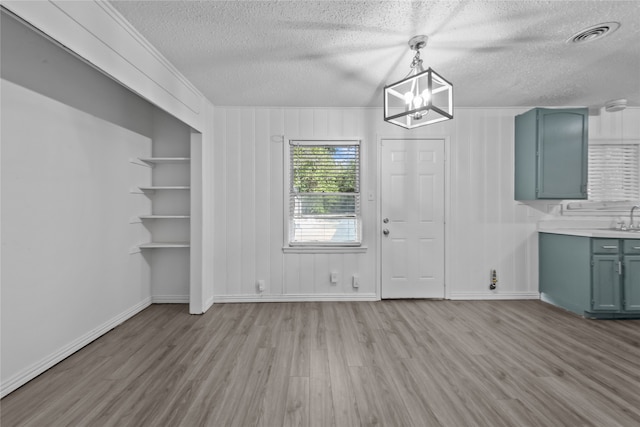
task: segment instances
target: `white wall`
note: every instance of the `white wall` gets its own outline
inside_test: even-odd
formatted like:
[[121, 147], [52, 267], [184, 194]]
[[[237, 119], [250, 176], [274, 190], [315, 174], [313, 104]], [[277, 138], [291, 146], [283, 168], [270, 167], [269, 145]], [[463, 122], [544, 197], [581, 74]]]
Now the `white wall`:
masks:
[[[379, 139], [387, 137], [448, 137], [451, 175], [447, 177], [448, 183], [446, 292], [449, 298], [524, 298], [537, 296], [537, 276], [535, 227], [542, 213], [513, 201], [513, 117], [525, 109], [458, 109], [454, 120], [409, 132], [383, 122], [380, 109], [215, 108], [214, 116], [215, 140], [218, 151], [214, 168], [214, 221], [216, 233], [214, 261], [218, 275], [214, 290], [215, 301], [365, 298], [376, 298], [379, 266], [378, 253], [377, 201], [363, 200], [364, 244], [368, 249], [364, 254], [283, 254], [283, 143], [276, 136], [311, 138], [355, 136], [363, 139], [363, 191], [378, 194], [377, 181]], [[488, 290], [490, 269], [497, 269], [500, 281], [497, 291]], [[342, 277], [338, 286], [329, 284], [329, 273], [334, 269]], [[259, 295], [254, 284], [259, 279], [266, 279], [266, 291]], [[361, 280], [360, 289], [352, 289], [349, 278], [357, 273]]]
[[[456, 109], [454, 120], [410, 131], [384, 123], [380, 109], [218, 108], [214, 112], [215, 142], [218, 149], [214, 168], [214, 224], [217, 236], [214, 247], [214, 265], [218, 274], [214, 289], [215, 301], [368, 298], [376, 294], [379, 267], [378, 252], [377, 202], [363, 201], [364, 244], [369, 249], [363, 254], [283, 254], [283, 144], [277, 136], [310, 138], [355, 136], [363, 138], [363, 193], [371, 191], [377, 194], [378, 147], [381, 137], [448, 137], [450, 174], [447, 178], [446, 249], [446, 296], [453, 299], [534, 298], [538, 296], [537, 223], [540, 219], [553, 218], [561, 201], [516, 202], [513, 198], [513, 152], [514, 116], [528, 109], [522, 108], [487, 109]], [[640, 109], [628, 109], [623, 112], [590, 117], [590, 138], [640, 138]], [[495, 292], [488, 289], [491, 269], [497, 269], [499, 282]], [[339, 286], [329, 285], [329, 273], [337, 269], [341, 278]], [[348, 280], [353, 273], [361, 277], [359, 290], [352, 289]], [[266, 292], [258, 294], [255, 284], [258, 279], [266, 280]]]
[[1, 180], [2, 214], [2, 305], [1, 309], [2, 339], [1, 370], [3, 395], [150, 304], [150, 273], [148, 263], [141, 257], [128, 254], [135, 243], [149, 240], [149, 232], [129, 222], [132, 217], [150, 209], [149, 200], [130, 194], [131, 186], [149, 179], [149, 169], [129, 163], [129, 158], [151, 155], [152, 106], [27, 28], [2, 14]]

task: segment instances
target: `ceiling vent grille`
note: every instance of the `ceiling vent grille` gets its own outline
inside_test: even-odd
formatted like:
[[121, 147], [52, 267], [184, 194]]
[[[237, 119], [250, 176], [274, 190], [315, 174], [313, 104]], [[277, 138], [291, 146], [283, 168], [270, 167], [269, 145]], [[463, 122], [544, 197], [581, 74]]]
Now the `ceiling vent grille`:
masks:
[[575, 34], [569, 38], [566, 42], [569, 43], [583, 43], [593, 41], [599, 39], [608, 35], [614, 32], [620, 27], [620, 23], [616, 22], [607, 22], [592, 26], [581, 31]]

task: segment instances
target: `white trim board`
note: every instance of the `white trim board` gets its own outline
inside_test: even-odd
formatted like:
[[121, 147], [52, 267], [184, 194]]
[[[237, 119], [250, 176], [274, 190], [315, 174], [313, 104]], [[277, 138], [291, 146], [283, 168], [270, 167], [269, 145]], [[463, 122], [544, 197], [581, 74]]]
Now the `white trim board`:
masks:
[[[328, 302], [351, 301], [380, 301], [381, 299], [374, 293], [352, 294], [316, 294], [262, 295], [258, 294], [244, 295], [216, 295], [213, 297], [216, 304], [223, 303], [248, 303], [271, 302]], [[453, 293], [442, 301], [451, 300], [523, 300], [540, 299], [540, 294], [537, 292], [509, 292], [501, 293], [468, 292], [464, 293]]]
[[48, 356], [19, 372], [0, 385], [0, 398], [4, 397], [10, 393], [46, 371], [71, 355], [116, 327], [151, 305], [151, 298], [147, 298], [121, 313], [94, 329], [63, 347], [56, 352]]
[[540, 292], [464, 292], [451, 292], [448, 299], [453, 300], [519, 300], [540, 299]]
[[357, 294], [299, 294], [277, 295], [260, 294], [242, 295], [214, 295], [213, 298], [216, 304], [221, 303], [243, 303], [266, 302], [327, 302], [350, 301], [378, 301], [379, 297], [374, 293], [367, 293]]
[[152, 295], [151, 298], [151, 304], [171, 304], [175, 303], [184, 304], [188, 304], [190, 301], [189, 295]]

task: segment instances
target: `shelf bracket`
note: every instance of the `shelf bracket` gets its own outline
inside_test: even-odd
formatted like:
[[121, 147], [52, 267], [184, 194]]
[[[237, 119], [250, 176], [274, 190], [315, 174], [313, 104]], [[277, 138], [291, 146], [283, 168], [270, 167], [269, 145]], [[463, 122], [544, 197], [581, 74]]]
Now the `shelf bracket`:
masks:
[[131, 217], [129, 221], [130, 224], [141, 223], [142, 223], [142, 219], [136, 216], [132, 217]]
[[141, 249], [137, 246], [136, 246], [132, 248], [131, 248], [129, 252], [130, 255], [137, 254], [137, 253], [141, 253]]
[[151, 168], [154, 166], [141, 160], [137, 158], [129, 158], [129, 162], [136, 165]]
[[142, 194], [151, 193], [154, 191], [152, 190], [146, 191], [146, 192], [137, 187], [131, 187], [130, 190], [130, 194]]

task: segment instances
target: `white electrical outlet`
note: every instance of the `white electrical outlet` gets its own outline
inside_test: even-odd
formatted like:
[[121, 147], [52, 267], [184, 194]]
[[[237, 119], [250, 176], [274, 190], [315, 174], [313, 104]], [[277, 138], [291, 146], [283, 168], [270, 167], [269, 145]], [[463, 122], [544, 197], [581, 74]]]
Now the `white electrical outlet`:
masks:
[[263, 280], [258, 280], [257, 285], [259, 293], [260, 292], [264, 292], [265, 288], [265, 281]]
[[330, 275], [330, 280], [331, 284], [335, 284], [334, 285], [338, 283], [338, 273], [336, 272], [331, 272]]
[[359, 288], [360, 283], [359, 281], [359, 277], [357, 275], [353, 275], [352, 278], [352, 287], [355, 288]]

